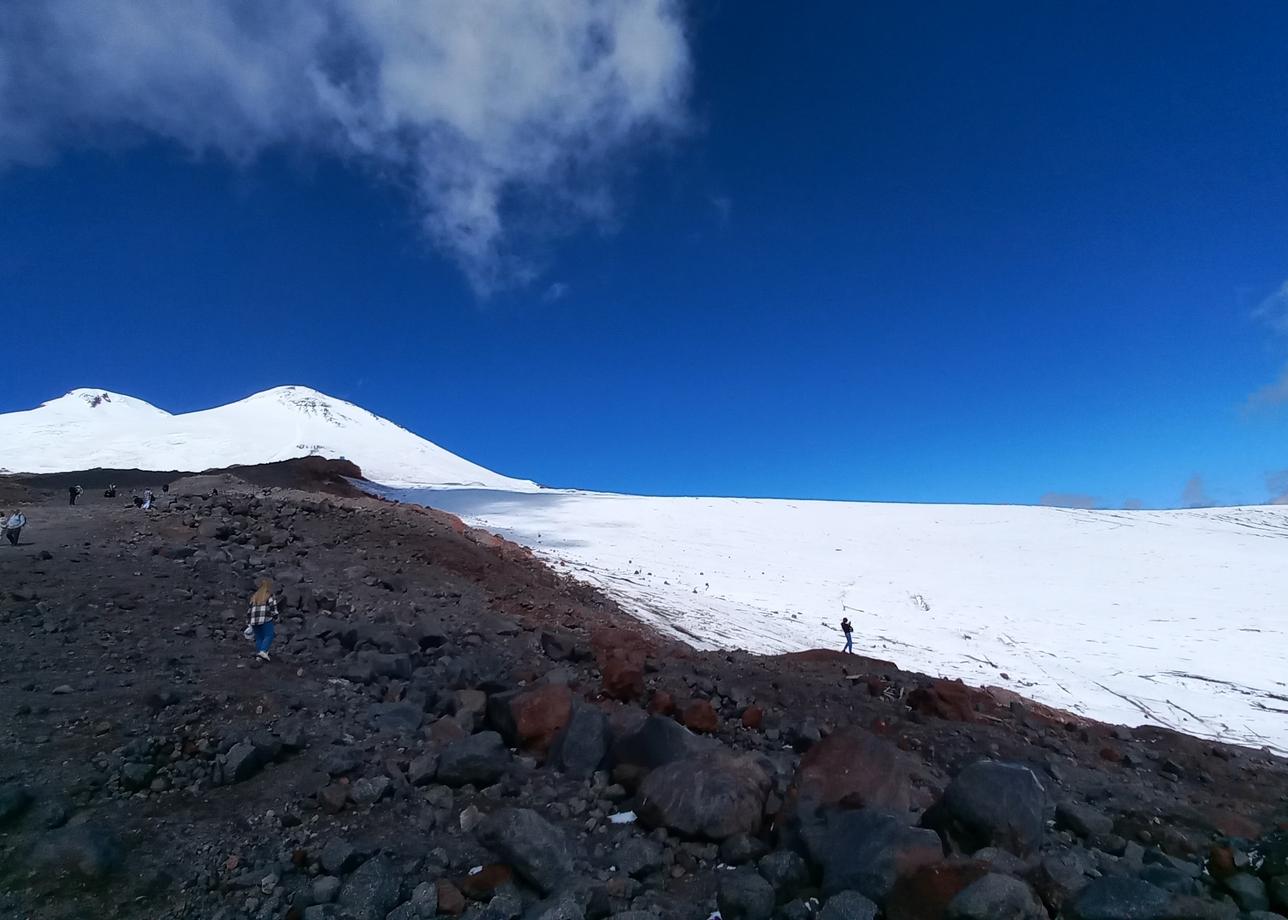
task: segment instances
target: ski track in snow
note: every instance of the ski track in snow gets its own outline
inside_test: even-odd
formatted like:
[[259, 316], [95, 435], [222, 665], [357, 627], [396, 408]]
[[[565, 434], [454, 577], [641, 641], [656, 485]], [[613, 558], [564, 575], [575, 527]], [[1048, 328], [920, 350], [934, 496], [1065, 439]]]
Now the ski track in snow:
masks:
[[1165, 511], [1088, 511], [1019, 506], [913, 505], [750, 499], [657, 498], [568, 491], [385, 490], [384, 495], [440, 508], [527, 546], [557, 568], [605, 590], [638, 617], [697, 646], [773, 653], [842, 646], [838, 620], [845, 614], [855, 623], [857, 649], [909, 669], [1012, 689], [1039, 702], [1110, 723], [1161, 725], [1199, 736], [1288, 753], [1288, 677], [1280, 664], [1288, 623], [1288, 508], [1262, 507]]

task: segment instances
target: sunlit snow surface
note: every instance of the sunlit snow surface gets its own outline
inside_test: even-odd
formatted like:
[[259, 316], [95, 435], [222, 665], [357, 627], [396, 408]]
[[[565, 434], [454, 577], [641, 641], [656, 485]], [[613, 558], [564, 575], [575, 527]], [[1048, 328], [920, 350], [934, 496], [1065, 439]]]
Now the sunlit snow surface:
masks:
[[518, 493], [476, 490], [389, 490], [390, 496], [442, 508], [527, 546], [573, 575], [601, 587], [643, 619], [700, 647], [735, 647], [763, 653], [842, 646], [839, 619], [847, 614], [855, 624], [857, 650], [911, 669], [1012, 689], [1041, 702], [1107, 722], [1168, 726], [1197, 735], [1288, 752], [1288, 508], [1262, 507], [1168, 511], [1087, 511], [1018, 506], [914, 505], [776, 500], [641, 497], [579, 492]]

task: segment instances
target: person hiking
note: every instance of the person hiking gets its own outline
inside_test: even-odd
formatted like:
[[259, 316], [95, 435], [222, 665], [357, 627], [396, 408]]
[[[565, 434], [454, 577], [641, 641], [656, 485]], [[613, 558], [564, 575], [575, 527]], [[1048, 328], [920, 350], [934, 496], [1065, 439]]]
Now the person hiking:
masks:
[[845, 642], [844, 651], [853, 655], [853, 628], [848, 618], [843, 617], [841, 623], [841, 628], [845, 637]]
[[19, 510], [15, 510], [13, 514], [7, 519], [5, 530], [5, 536], [13, 547], [18, 545], [21, 531], [27, 522], [25, 515]]
[[71, 485], [69, 488], [69, 505], [75, 506], [77, 498], [83, 493], [83, 488], [79, 485]]
[[248, 610], [248, 630], [256, 645], [256, 657], [266, 662], [270, 660], [269, 650], [275, 635], [274, 621], [278, 613], [277, 604], [273, 594], [273, 585], [269, 579], [261, 579], [255, 592], [251, 597]]
[[154, 492], [149, 488], [144, 491], [143, 503], [141, 507], [145, 510], [149, 510], [153, 507], [154, 497]]

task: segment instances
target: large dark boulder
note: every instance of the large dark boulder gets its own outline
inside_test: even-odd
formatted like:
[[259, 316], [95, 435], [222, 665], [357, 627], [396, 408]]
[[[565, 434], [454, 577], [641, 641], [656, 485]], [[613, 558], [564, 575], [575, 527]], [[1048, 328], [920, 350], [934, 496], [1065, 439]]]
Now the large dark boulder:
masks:
[[931, 830], [910, 827], [901, 819], [887, 813], [865, 809], [861, 810], [830, 810], [826, 813], [820, 833], [809, 838], [811, 860], [822, 868], [824, 895], [830, 895], [853, 889], [879, 903], [885, 902], [900, 875], [943, 859], [943, 849], [938, 835]]
[[1139, 879], [1109, 876], [1094, 880], [1081, 890], [1062, 914], [1070, 920], [1173, 920], [1172, 906], [1173, 896], [1160, 888]]
[[396, 904], [400, 893], [400, 879], [392, 862], [382, 855], [366, 861], [346, 880], [340, 892], [338, 902], [347, 915], [357, 920], [383, 920]]
[[901, 752], [892, 744], [868, 733], [855, 730], [842, 730], [828, 736], [810, 748], [802, 758], [793, 781], [792, 796], [801, 807], [837, 805], [848, 808], [872, 808], [896, 814], [907, 812], [909, 805], [908, 770]]
[[574, 777], [588, 778], [603, 765], [608, 751], [609, 737], [607, 718], [601, 709], [577, 700], [572, 707], [570, 720], [554, 741], [549, 753], [549, 761], [555, 766]]
[[1047, 920], [1048, 915], [1027, 885], [1017, 878], [990, 872], [960, 892], [948, 905], [946, 920]]
[[1025, 858], [1036, 852], [1041, 844], [1045, 828], [1046, 793], [1042, 785], [1032, 770], [1025, 766], [991, 761], [980, 761], [967, 767], [950, 783], [941, 801], [926, 814], [923, 824], [940, 831], [952, 843], [968, 854], [986, 847], [998, 847]]
[[620, 738], [613, 747], [612, 753], [615, 763], [651, 770], [720, 747], [716, 741], [699, 737], [672, 719], [660, 716], [649, 716], [639, 727]]
[[368, 724], [374, 731], [398, 734], [409, 734], [419, 729], [424, 719], [424, 713], [421, 707], [409, 702], [383, 702], [372, 704], [368, 710]]
[[572, 873], [572, 856], [565, 833], [535, 811], [522, 808], [504, 808], [489, 815], [480, 826], [478, 833], [479, 840], [513, 868], [518, 874], [546, 895], [553, 891]]
[[720, 874], [718, 885], [717, 902], [722, 920], [770, 920], [775, 906], [775, 891], [771, 884], [758, 873], [748, 867]]
[[440, 755], [437, 773], [437, 781], [452, 787], [468, 784], [487, 785], [494, 783], [505, 773], [511, 757], [500, 735], [494, 732], [482, 732], [458, 740], [447, 745]]
[[713, 752], [671, 762], [650, 772], [639, 788], [636, 810], [641, 820], [653, 827], [664, 827], [682, 835], [720, 841], [737, 833], [756, 833], [761, 825], [765, 800], [770, 787], [770, 778], [754, 756]]

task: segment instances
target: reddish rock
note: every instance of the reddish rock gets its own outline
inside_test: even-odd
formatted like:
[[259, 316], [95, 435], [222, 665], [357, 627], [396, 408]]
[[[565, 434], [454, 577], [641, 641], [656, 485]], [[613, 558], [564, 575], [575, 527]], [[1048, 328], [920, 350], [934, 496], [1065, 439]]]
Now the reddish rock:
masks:
[[604, 694], [611, 698], [626, 702], [641, 698], [644, 692], [644, 657], [619, 648], [605, 653], [600, 659], [601, 681]]
[[462, 894], [471, 899], [483, 901], [489, 900], [495, 894], [497, 889], [511, 881], [513, 877], [513, 870], [506, 864], [492, 864], [483, 867], [482, 870], [461, 880], [459, 884], [459, 888]]
[[802, 803], [812, 806], [837, 805], [853, 808], [872, 807], [898, 814], [909, 808], [909, 790], [907, 769], [900, 753], [893, 745], [861, 730], [846, 729], [831, 734], [810, 748], [799, 764], [790, 794]]
[[994, 712], [998, 707], [992, 697], [985, 691], [969, 687], [959, 680], [934, 679], [929, 685], [917, 688], [908, 695], [907, 702], [912, 710], [922, 715], [958, 722], [977, 722], [980, 715]]
[[688, 728], [693, 731], [703, 733], [715, 733], [719, 727], [719, 715], [709, 701], [703, 700], [696, 700], [687, 705], [683, 711], [681, 721]]
[[898, 878], [886, 906], [887, 920], [945, 920], [948, 905], [956, 895], [990, 871], [989, 864], [978, 860], [952, 860], [921, 866]]
[[746, 708], [742, 713], [741, 720], [743, 727], [753, 730], [759, 730], [763, 724], [764, 712], [760, 706], [753, 705]]
[[674, 700], [671, 694], [662, 690], [656, 690], [651, 697], [648, 706], [648, 711], [654, 714], [668, 716], [672, 714], [675, 710], [675, 705]]
[[1235, 862], [1234, 852], [1228, 847], [1222, 846], [1213, 846], [1209, 853], [1208, 860], [1208, 870], [1214, 879], [1222, 880], [1231, 877], [1240, 871]]
[[1101, 759], [1111, 763], [1120, 763], [1122, 759], [1122, 755], [1116, 750], [1110, 747], [1104, 747], [1098, 752]]
[[456, 886], [446, 879], [441, 879], [436, 883], [438, 898], [438, 913], [456, 916], [462, 914], [467, 906], [464, 896]]
[[570, 722], [572, 707], [572, 693], [566, 685], [550, 685], [516, 695], [509, 704], [514, 724], [516, 741], [524, 749], [543, 755], [547, 752], [555, 737]]

